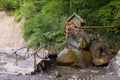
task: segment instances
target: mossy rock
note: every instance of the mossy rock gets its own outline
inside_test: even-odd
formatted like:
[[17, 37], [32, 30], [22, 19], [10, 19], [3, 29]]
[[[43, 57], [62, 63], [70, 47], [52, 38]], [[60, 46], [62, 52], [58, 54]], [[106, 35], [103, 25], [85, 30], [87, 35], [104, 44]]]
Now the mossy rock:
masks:
[[88, 51], [81, 51], [81, 52], [83, 55], [84, 64], [87, 66], [91, 66], [92, 64], [92, 57], [90, 52]]
[[65, 63], [72, 63], [76, 61], [76, 53], [75, 55], [76, 52], [72, 50], [70, 50], [66, 48], [64, 48], [64, 50], [59, 53], [57, 59], [58, 62]]
[[90, 65], [91, 63], [91, 57], [90, 52], [86, 51], [76, 51], [69, 49], [65, 48], [64, 50], [59, 53], [61, 54], [58, 54], [57, 61], [58, 63], [69, 64], [67, 63], [72, 63], [72, 66], [81, 66], [79, 67], [84, 66], [85, 67]]

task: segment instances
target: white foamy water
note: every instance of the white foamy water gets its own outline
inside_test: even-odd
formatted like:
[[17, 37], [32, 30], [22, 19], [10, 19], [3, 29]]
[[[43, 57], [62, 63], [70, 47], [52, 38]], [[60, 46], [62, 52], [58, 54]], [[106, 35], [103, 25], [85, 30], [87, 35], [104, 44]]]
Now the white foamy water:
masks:
[[3, 11], [1, 12], [0, 13], [0, 48], [4, 48], [8, 47], [12, 48], [17, 47], [19, 48], [25, 46], [26, 44], [22, 36], [22, 34], [21, 27], [24, 21], [25, 20], [22, 20], [19, 22], [18, 23], [14, 21], [14, 17], [13, 16], [9, 16]]

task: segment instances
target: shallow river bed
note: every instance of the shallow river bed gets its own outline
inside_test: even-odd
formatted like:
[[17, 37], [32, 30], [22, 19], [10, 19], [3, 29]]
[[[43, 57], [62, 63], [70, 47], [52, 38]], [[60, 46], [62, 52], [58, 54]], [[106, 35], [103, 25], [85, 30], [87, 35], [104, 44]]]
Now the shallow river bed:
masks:
[[[34, 75], [23, 75], [19, 74], [17, 75], [13, 75], [12, 73], [6, 74], [8, 73], [4, 73], [2, 72], [7, 72], [7, 69], [3, 66], [9, 63], [15, 63], [15, 59], [16, 60], [14, 56], [11, 55], [12, 52], [16, 50], [17, 49], [0, 49], [0, 57], [1, 55], [0, 60], [0, 80], [120, 80], [120, 79], [116, 74], [111, 67], [93, 67], [84, 69], [69, 67], [71, 66], [55, 66], [48, 70], [47, 72], [43, 73], [39, 72], [41, 73], [37, 73]], [[23, 50], [19, 53], [21, 53], [21, 55], [26, 51], [24, 50]], [[19, 59], [19, 60], [23, 60], [20, 56]]]

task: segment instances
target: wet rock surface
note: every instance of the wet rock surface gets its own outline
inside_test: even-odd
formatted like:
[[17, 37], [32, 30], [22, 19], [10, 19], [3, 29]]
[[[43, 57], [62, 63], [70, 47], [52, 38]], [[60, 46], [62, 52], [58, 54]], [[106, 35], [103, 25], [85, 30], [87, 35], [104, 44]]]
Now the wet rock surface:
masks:
[[112, 60], [112, 64], [113, 68], [119, 77], [120, 77], [120, 51], [119, 49], [118, 53], [115, 58], [113, 62]]
[[[104, 72], [107, 71], [105, 69], [101, 68], [97, 68], [97, 70], [94, 68], [95, 69], [93, 70], [100, 71], [100, 73], [98, 73], [88, 72], [92, 69], [76, 69], [66, 66], [68, 67], [62, 66], [64, 67], [58, 66], [53, 69], [50, 69], [48, 72], [44, 73], [40, 73], [33, 75], [19, 75], [17, 76], [5, 74], [0, 74], [0, 80], [14, 80], [12, 79], [17, 80], [120, 80], [120, 79], [117, 75], [112, 73], [113, 74], [109, 73]], [[105, 71], [103, 72], [101, 71]]]

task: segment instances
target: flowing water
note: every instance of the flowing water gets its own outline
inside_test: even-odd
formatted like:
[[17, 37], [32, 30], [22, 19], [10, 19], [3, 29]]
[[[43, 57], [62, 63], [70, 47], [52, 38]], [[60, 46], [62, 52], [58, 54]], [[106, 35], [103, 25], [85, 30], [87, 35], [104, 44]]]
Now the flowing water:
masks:
[[7, 16], [7, 14], [3, 11], [1, 12], [0, 13], [0, 48], [6, 48], [7, 47], [14, 48], [18, 47], [19, 48], [25, 46], [26, 44], [23, 38], [22, 37], [21, 27], [24, 21], [23, 19], [19, 22], [18, 23], [14, 21], [14, 17], [12, 16]]

